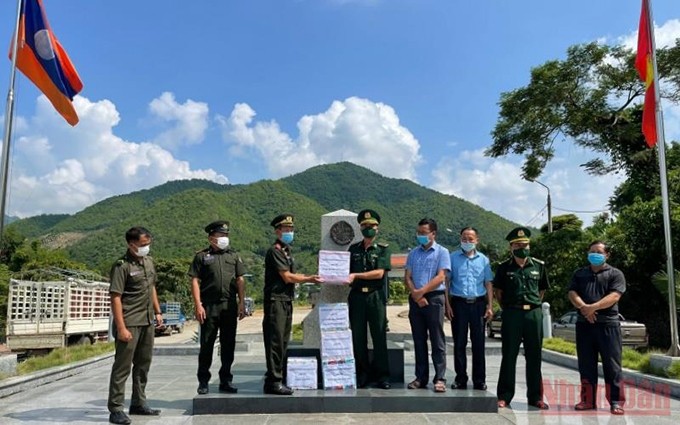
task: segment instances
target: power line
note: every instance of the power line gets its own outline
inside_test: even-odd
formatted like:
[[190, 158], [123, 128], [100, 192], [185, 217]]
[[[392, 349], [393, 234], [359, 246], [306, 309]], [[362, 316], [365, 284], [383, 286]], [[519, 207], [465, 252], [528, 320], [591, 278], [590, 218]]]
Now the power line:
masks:
[[527, 222], [526, 222], [525, 226], [528, 226], [535, 220], [547, 209], [547, 205], [546, 205], [534, 216]]
[[596, 213], [609, 212], [610, 210], [604, 206], [603, 209], [597, 210], [575, 210], [565, 209], [553, 206], [552, 208], [563, 212], [580, 213], [590, 213], [594, 214]]

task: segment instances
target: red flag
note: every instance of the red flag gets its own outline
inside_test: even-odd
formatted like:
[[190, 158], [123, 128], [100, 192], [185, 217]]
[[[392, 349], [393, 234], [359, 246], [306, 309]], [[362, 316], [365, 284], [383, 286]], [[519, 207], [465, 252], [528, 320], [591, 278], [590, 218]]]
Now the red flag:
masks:
[[79, 120], [72, 103], [73, 97], [82, 90], [83, 85], [76, 71], [67, 54], [55, 36], [50, 27], [43, 7], [42, 0], [23, 0], [19, 25], [17, 59], [17, 68], [39, 88], [48, 98], [59, 114], [63, 116], [69, 124], [76, 125]]
[[650, 20], [649, 5], [648, 0], [642, 0], [642, 7], [638, 35], [638, 45], [635, 65], [641, 79], [645, 84], [646, 91], [643, 109], [642, 122], [642, 131], [645, 137], [647, 144], [650, 148], [655, 146], [657, 142], [656, 113], [656, 102], [653, 63], [653, 56], [652, 29]]

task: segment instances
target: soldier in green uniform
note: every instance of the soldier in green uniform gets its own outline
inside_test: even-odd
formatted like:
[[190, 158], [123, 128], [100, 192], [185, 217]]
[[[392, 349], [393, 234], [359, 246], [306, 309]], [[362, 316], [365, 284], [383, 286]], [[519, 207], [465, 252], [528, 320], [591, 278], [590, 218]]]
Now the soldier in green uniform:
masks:
[[199, 384], [197, 394], [208, 394], [211, 375], [210, 370], [212, 362], [214, 344], [219, 330], [221, 368], [219, 372], [220, 383], [219, 392], [236, 393], [238, 389], [232, 385], [233, 376], [231, 372], [234, 357], [237, 322], [245, 317], [245, 286], [244, 281], [245, 267], [241, 258], [229, 245], [229, 221], [216, 221], [204, 227], [211, 245], [196, 254], [188, 273], [192, 280], [192, 295], [194, 300], [197, 319], [201, 325], [200, 332], [200, 347], [197, 376]]
[[[390, 269], [390, 252], [387, 244], [375, 242], [381, 217], [373, 210], [367, 209], [359, 212], [357, 220], [360, 224], [363, 240], [350, 246], [350, 268], [349, 283], [352, 288], [348, 296], [349, 316], [352, 332], [354, 353], [356, 364], [357, 385], [360, 389], [366, 387], [371, 380], [377, 382], [377, 387], [384, 389], [390, 389], [386, 329], [386, 322], [385, 287], [387, 283], [387, 273]], [[373, 360], [369, 366], [367, 331], [367, 323], [370, 328], [373, 345]]]
[[517, 227], [510, 232], [505, 239], [509, 241], [512, 257], [499, 265], [493, 281], [496, 297], [502, 308], [502, 359], [497, 390], [498, 408], [509, 407], [515, 392], [516, 363], [521, 342], [523, 343], [526, 360], [526, 379], [528, 404], [542, 410], [546, 410], [550, 407], [543, 400], [543, 391], [541, 369], [541, 355], [543, 334], [542, 327], [542, 312], [541, 305], [543, 296], [549, 285], [546, 268], [543, 262], [529, 256], [531, 231], [524, 227]]
[[132, 366], [132, 393], [129, 414], [134, 415], [147, 415], [156, 416], [160, 414], [160, 410], [152, 409], [147, 405], [145, 392], [152, 356], [155, 332], [154, 325], [154, 316], [158, 325], [162, 325], [162, 316], [156, 290], [156, 273], [153, 260], [148, 255], [152, 238], [150, 232], [142, 227], [133, 227], [126, 232], [127, 253], [113, 264], [110, 273], [110, 285], [111, 307], [114, 324], [113, 333], [115, 340], [115, 358], [110, 377], [109, 392], [107, 405], [110, 412], [109, 422], [116, 424], [131, 424], [130, 418], [124, 413], [124, 396], [125, 384]]
[[322, 283], [321, 277], [295, 273], [294, 264], [290, 246], [294, 238], [294, 218], [292, 214], [281, 214], [272, 220], [270, 224], [274, 229], [276, 236], [276, 242], [268, 249], [265, 258], [264, 315], [262, 325], [267, 369], [263, 391], [267, 394], [284, 395], [291, 395], [294, 391], [283, 383], [283, 363], [289, 341], [292, 324], [293, 302], [295, 284], [305, 282]]

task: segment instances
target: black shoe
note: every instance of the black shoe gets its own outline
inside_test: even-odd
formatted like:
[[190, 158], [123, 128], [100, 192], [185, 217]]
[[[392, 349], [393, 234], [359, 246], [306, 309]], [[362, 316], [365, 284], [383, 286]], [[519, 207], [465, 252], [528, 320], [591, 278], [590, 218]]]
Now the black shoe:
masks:
[[265, 394], [284, 395], [293, 395], [293, 390], [286, 386], [281, 383], [276, 383], [274, 384], [265, 384], [264, 388], [263, 390]]
[[221, 383], [219, 386], [219, 392], [224, 393], [230, 393], [234, 394], [238, 392], [238, 390], [236, 387], [232, 386], [231, 382], [227, 382], [225, 383]]
[[487, 385], [484, 383], [480, 383], [482, 384], [476, 384], [472, 387], [476, 390], [486, 391], [487, 389]]
[[539, 400], [535, 402], [528, 403], [529, 405], [540, 410], [547, 410], [549, 409], [549, 405], [543, 401], [541, 400]]
[[160, 415], [161, 411], [157, 409], [153, 409], [148, 406], [144, 405], [145, 406], [130, 406], [129, 413], [131, 415], [157, 416]]
[[386, 381], [381, 381], [376, 384], [376, 388], [387, 390], [391, 389], [391, 385], [390, 382]]
[[204, 395], [209, 393], [209, 387], [207, 383], [199, 383], [198, 390], [197, 388], [197, 393], [200, 395]]
[[126, 425], [131, 424], [131, 419], [122, 411], [111, 412], [109, 418], [109, 422], [115, 424]]
[[451, 389], [463, 390], [467, 390], [467, 384], [465, 383], [455, 383], [455, 382], [451, 385]]

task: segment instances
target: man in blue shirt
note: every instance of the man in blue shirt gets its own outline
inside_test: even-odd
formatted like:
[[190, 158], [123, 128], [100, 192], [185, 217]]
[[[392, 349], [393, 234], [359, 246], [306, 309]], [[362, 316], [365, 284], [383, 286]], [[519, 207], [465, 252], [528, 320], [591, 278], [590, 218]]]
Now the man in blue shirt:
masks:
[[493, 278], [489, 260], [485, 255], [477, 251], [478, 235], [477, 230], [472, 227], [465, 227], [460, 232], [461, 249], [451, 253], [451, 271], [447, 280], [447, 296], [446, 315], [451, 321], [451, 325], [454, 344], [454, 368], [456, 373], [455, 382], [451, 385], [451, 389], [467, 389], [468, 374], [466, 349], [469, 330], [472, 347], [472, 379], [474, 390], [486, 390], [485, 355], [484, 356], [485, 344], [484, 326], [485, 320], [490, 320], [493, 314], [492, 308], [493, 294], [492, 282]]
[[412, 331], [415, 353], [415, 379], [407, 385], [408, 389], [426, 388], [429, 380], [429, 365], [427, 359], [428, 350], [427, 339], [429, 334], [432, 351], [432, 358], [435, 374], [433, 381], [435, 392], [446, 392], [445, 372], [446, 368], [445, 339], [443, 324], [446, 305], [445, 286], [446, 275], [450, 268], [450, 259], [448, 250], [435, 242], [437, 227], [436, 220], [425, 218], [418, 223], [416, 238], [419, 246], [411, 250], [407, 258], [405, 276], [405, 284], [410, 294], [409, 301], [409, 319]]

